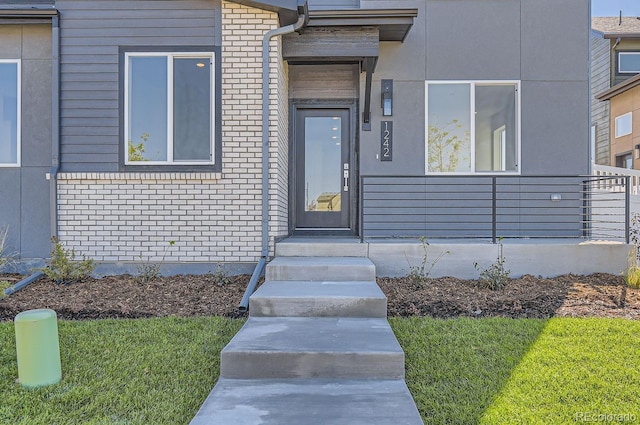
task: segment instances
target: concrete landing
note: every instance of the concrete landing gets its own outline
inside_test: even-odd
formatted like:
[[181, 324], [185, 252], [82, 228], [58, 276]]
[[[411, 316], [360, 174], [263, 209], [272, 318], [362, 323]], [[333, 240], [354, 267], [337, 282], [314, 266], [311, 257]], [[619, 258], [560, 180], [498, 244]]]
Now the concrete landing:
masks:
[[303, 281], [375, 281], [375, 267], [371, 261], [367, 258], [353, 257], [278, 257], [271, 261], [267, 266], [265, 274], [265, 281], [288, 281], [292, 280]]
[[240, 331], [222, 351], [220, 376], [224, 378], [249, 379], [258, 378], [312, 378], [316, 377], [331, 378], [394, 379], [404, 379], [404, 354], [385, 318], [353, 318], [251, 317]]
[[421, 425], [422, 419], [403, 380], [308, 380], [304, 379], [282, 380], [240, 380], [220, 379], [193, 421], [191, 425], [368, 425]]
[[367, 257], [368, 251], [368, 244], [362, 243], [359, 238], [351, 237], [291, 237], [276, 243], [276, 257]]
[[302, 316], [310, 316], [325, 317], [329, 316], [342, 317], [375, 317], [386, 318], [387, 310], [387, 304], [385, 295], [374, 281], [356, 281], [342, 282], [320, 281], [267, 281], [250, 297], [250, 311], [252, 316], [279, 316], [283, 317]]

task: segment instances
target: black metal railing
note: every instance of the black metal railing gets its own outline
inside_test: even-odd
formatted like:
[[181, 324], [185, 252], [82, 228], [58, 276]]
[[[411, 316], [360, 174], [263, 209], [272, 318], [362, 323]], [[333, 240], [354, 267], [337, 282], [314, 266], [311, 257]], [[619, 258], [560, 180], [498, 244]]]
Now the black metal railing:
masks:
[[491, 239], [494, 243], [500, 238], [559, 238], [612, 239], [629, 241], [629, 178], [597, 176], [514, 176], [477, 175], [455, 176], [393, 176], [367, 175], [360, 178], [360, 234], [362, 239], [379, 237], [476, 238]]

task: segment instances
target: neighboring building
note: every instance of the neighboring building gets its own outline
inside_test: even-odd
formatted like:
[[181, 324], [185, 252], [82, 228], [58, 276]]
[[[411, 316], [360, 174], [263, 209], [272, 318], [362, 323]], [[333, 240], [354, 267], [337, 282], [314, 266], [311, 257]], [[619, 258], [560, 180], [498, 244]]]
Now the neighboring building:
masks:
[[610, 136], [610, 104], [596, 97], [603, 92], [635, 75], [640, 72], [640, 19], [636, 17], [592, 17], [591, 44], [591, 67], [592, 119], [592, 141], [594, 148], [594, 160], [596, 164], [616, 166], [620, 164], [630, 165], [626, 162], [627, 154], [620, 151], [613, 152], [612, 147], [617, 141]]
[[[492, 187], [507, 191], [509, 204], [498, 212], [505, 220], [493, 228], [493, 236], [528, 237], [584, 237], [581, 177], [589, 173], [589, 8], [587, 0], [388, 0], [310, 0], [308, 20], [299, 31], [271, 39], [269, 83], [269, 251], [273, 253], [273, 240], [295, 234], [326, 234], [377, 237], [491, 237]], [[297, 0], [127, 0], [60, 0], [10, 4], [0, 6], [0, 109], [0, 197], [0, 223], [9, 225], [10, 239], [23, 264], [36, 264], [48, 256], [50, 235], [56, 234], [65, 245], [115, 269], [144, 259], [160, 260], [170, 239], [176, 243], [166, 254], [166, 263], [187, 264], [190, 271], [208, 271], [213, 263], [251, 267], [262, 255], [262, 39], [267, 30], [296, 23], [306, 13]]]
[[601, 101], [609, 101], [611, 126], [610, 135], [610, 148], [611, 152], [610, 161], [613, 166], [630, 169], [640, 169], [640, 73], [597, 95], [596, 98]]

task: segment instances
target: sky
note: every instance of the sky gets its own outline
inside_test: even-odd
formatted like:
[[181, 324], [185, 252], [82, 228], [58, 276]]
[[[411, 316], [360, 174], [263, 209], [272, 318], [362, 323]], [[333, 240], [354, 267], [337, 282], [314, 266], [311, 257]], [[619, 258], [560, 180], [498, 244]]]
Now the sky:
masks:
[[621, 9], [623, 16], [640, 16], [640, 0], [591, 0], [592, 16], [618, 16]]

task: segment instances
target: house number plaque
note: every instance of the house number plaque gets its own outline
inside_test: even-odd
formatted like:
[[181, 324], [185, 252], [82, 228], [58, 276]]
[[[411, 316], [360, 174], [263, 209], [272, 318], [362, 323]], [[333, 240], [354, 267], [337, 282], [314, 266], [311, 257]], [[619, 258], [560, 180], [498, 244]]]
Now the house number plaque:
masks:
[[381, 148], [380, 161], [392, 161], [393, 137], [393, 121], [381, 121], [381, 137], [380, 144], [381, 142], [380, 150]]

